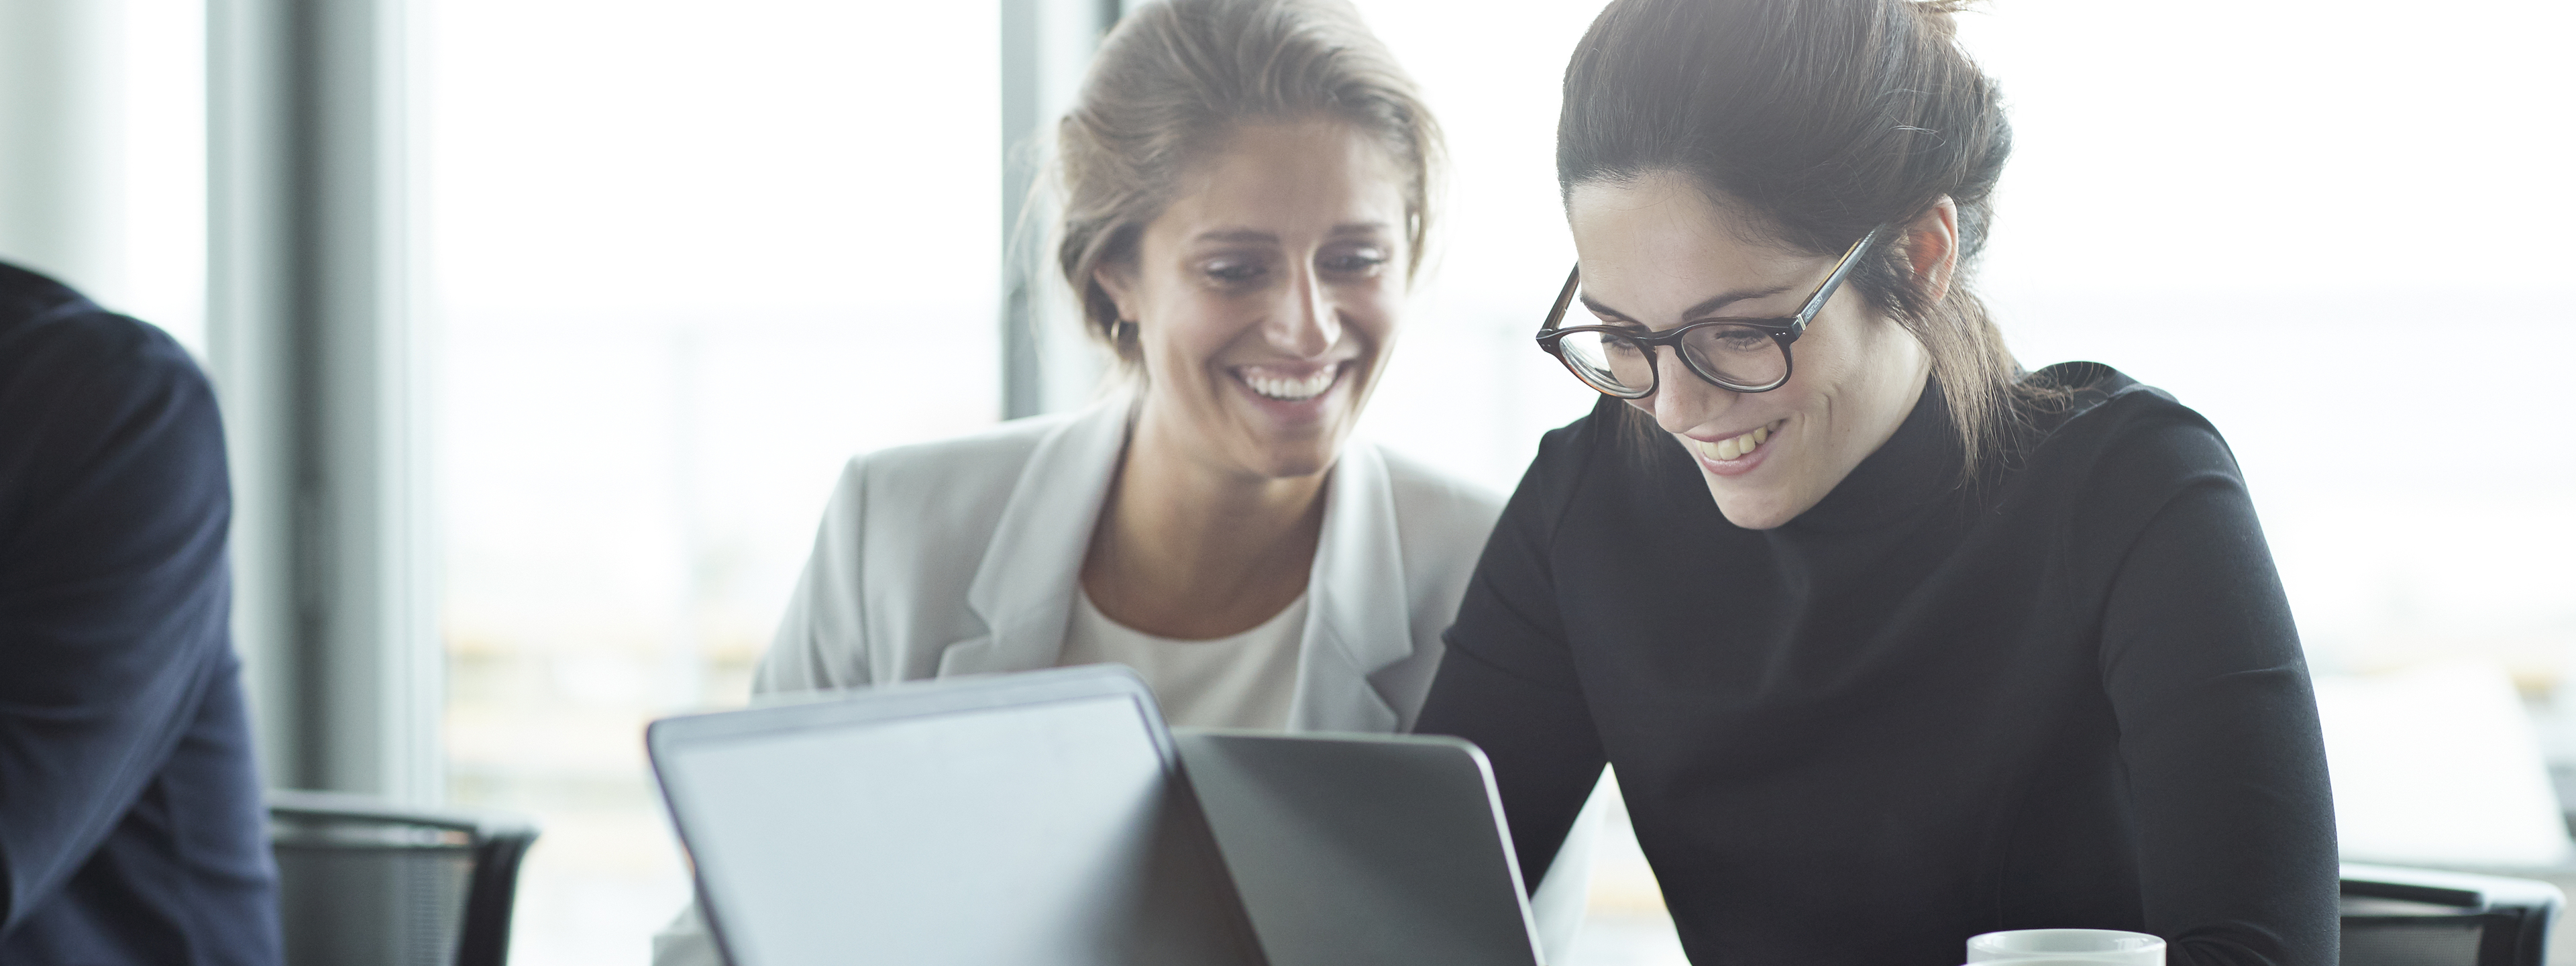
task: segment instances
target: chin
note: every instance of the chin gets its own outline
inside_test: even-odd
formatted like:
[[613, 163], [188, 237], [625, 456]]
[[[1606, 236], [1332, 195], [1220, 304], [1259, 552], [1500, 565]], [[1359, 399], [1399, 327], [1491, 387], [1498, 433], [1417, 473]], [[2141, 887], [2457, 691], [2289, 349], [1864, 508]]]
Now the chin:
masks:
[[1804, 511], [1806, 507], [1769, 488], [1748, 491], [1729, 486], [1721, 488], [1719, 481], [1704, 475], [1712, 497], [1722, 515], [1732, 524], [1748, 530], [1769, 530], [1785, 524]]
[[1288, 419], [1278, 419], [1278, 413], [1257, 409], [1237, 425], [1238, 441], [1231, 449], [1238, 464], [1258, 476], [1273, 479], [1307, 477], [1327, 471], [1335, 461], [1352, 419], [1342, 398], [1317, 399], [1312, 408], [1304, 412], [1290, 411]]
[[1261, 476], [1273, 479], [1283, 479], [1312, 476], [1327, 471], [1334, 464], [1338, 449], [1337, 440], [1314, 440], [1269, 447], [1245, 462]]

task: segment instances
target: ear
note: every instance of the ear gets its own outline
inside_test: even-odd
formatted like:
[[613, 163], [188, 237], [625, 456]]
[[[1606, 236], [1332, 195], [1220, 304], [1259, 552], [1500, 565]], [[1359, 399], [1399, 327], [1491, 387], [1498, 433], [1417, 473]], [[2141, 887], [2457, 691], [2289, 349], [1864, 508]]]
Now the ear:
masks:
[[1092, 272], [1092, 280], [1100, 285], [1116, 307], [1119, 321], [1134, 322], [1140, 318], [1136, 274], [1132, 265], [1124, 262], [1097, 265]]
[[1913, 273], [1932, 302], [1937, 302], [1946, 296], [1956, 270], [1959, 247], [1956, 206], [1954, 200], [1945, 195], [1904, 229], [1903, 245]]

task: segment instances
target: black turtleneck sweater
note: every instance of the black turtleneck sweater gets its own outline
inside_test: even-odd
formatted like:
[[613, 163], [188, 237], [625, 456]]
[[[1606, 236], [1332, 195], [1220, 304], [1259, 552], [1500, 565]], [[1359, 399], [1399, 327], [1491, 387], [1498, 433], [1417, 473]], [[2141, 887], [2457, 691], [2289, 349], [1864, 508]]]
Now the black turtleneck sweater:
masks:
[[2290, 614], [2235, 462], [2215, 429], [2166, 395], [2097, 365], [2069, 364], [2033, 376], [2081, 388], [2069, 410], [2046, 418], [2041, 439], [1972, 491], [1957, 485], [1957, 444], [1940, 392], [1931, 388], [1893, 436], [1813, 509], [1768, 532], [1730, 525], [1679, 446], [1623, 440], [1615, 400], [1548, 436], [1495, 531], [1466, 596], [1418, 730], [1470, 738], [1490, 755], [1524, 868], [1545, 868], [1606, 761], [1614, 765], [1634, 824], [1692, 961], [1704, 965], [1957, 966], [1970, 935], [2024, 927], [2135, 929], [2168, 938], [2170, 964], [2329, 964], [2337, 957], [2337, 859], [2327, 774], [2312, 693]]

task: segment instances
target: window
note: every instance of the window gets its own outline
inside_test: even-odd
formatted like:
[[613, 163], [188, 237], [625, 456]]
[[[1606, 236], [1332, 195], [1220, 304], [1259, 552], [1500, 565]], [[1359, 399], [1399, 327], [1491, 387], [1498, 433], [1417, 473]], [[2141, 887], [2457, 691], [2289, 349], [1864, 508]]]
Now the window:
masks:
[[2538, 441], [2565, 437], [2576, 407], [2556, 386], [2576, 335], [2568, 306], [2570, 241], [2552, 227], [2576, 211], [2556, 169], [2572, 140], [2538, 92], [2564, 87], [2576, 71], [2544, 44], [2576, 22], [2563, 5], [2488, 0], [2430, 16], [2386, 3], [2230, 7], [2224, 21], [2020, 0], [1963, 20], [1966, 40], [2001, 81], [2015, 111], [2017, 154], [2005, 180], [1983, 289], [2026, 365], [2080, 358], [2108, 362], [2206, 414], [2231, 443], [2245, 473], [2316, 668], [2361, 671], [2459, 655], [2500, 659], [2537, 689], [2559, 674], [2576, 621], [2563, 588], [2576, 585], [2576, 563], [2546, 548], [2576, 540], [2576, 452]]
[[55, 276], [107, 307], [158, 325], [202, 357], [205, 350], [206, 179], [205, 34], [201, 0], [102, 0], [88, 3], [13, 4], [0, 15], [0, 150], [0, 258]]
[[988, 4], [859, 5], [812, 0], [729, 3], [456, 0], [431, 7], [424, 90], [428, 315], [437, 332], [436, 476], [444, 533], [443, 623], [451, 678], [444, 730], [453, 802], [530, 811], [547, 827], [524, 872], [516, 961], [544, 964], [643, 962], [646, 940], [686, 899], [686, 876], [647, 778], [639, 729], [652, 717], [742, 701], [842, 461], [856, 452], [968, 430], [996, 419], [1000, 160], [994, 8]]

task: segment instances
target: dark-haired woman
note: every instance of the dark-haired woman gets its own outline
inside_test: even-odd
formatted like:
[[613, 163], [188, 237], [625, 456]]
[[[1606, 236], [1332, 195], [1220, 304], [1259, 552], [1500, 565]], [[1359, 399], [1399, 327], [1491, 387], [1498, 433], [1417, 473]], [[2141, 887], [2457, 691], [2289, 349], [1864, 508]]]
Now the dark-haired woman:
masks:
[[1689, 955], [1698, 963], [1954, 966], [1972, 934], [2016, 928], [2085, 927], [2155, 932], [2176, 964], [2332, 964], [2336, 958], [2336, 849], [2319, 726], [2295, 631], [2236, 464], [2214, 428], [2170, 397], [2096, 364], [2021, 371], [1967, 288], [2009, 142], [1995, 87], [1957, 48], [1946, 8], [1907, 0], [1616, 0], [1583, 39], [1567, 75], [1559, 148], [1561, 186], [1580, 261], [1539, 341], [1605, 397], [1588, 418], [1550, 434], [1499, 524], [1469, 588], [1419, 729], [1472, 738], [1490, 753], [1524, 864], [1546, 864], [1605, 762], [1612, 763]]

